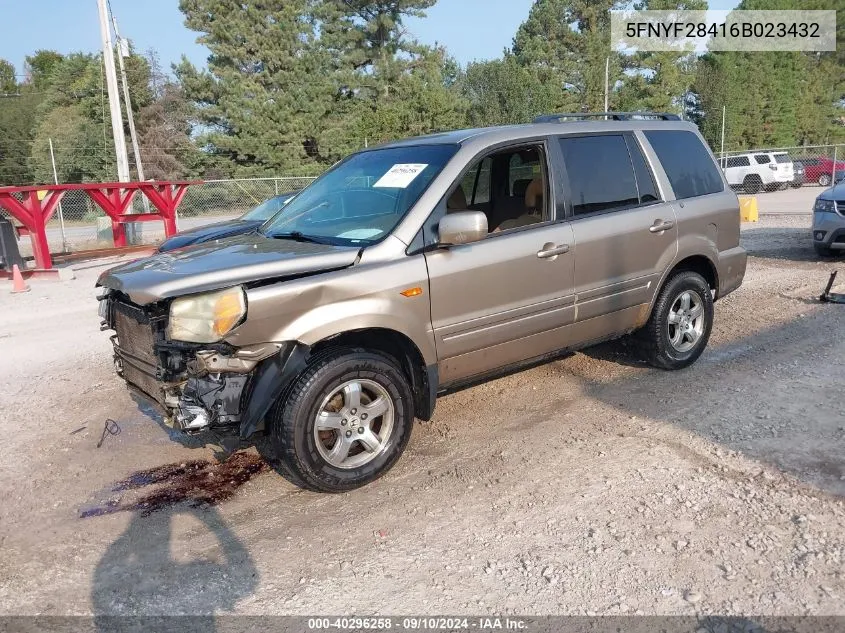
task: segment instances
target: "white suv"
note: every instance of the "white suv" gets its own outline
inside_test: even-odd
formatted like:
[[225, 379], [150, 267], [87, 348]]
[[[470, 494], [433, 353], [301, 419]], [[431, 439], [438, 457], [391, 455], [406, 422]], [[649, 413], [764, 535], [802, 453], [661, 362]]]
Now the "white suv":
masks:
[[720, 162], [730, 187], [741, 187], [745, 193], [753, 195], [759, 192], [763, 189], [772, 190], [779, 188], [786, 188], [794, 178], [794, 169], [792, 160], [786, 152], [760, 152], [737, 155], [723, 158]]

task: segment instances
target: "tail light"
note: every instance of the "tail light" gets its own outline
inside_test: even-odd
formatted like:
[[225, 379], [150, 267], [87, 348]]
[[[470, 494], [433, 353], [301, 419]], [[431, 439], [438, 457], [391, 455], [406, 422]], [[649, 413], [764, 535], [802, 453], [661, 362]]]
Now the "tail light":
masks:
[[777, 171], [778, 167], [777, 164], [771, 163], [768, 165], [771, 170], [776, 171]]

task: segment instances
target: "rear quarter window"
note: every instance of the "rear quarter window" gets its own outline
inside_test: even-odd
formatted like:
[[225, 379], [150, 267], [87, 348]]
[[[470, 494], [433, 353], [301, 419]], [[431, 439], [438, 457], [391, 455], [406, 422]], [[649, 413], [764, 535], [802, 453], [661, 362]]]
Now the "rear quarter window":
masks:
[[643, 132], [660, 161], [678, 200], [720, 192], [724, 190], [724, 184], [717, 166], [697, 135], [691, 132], [680, 130], [651, 130]]

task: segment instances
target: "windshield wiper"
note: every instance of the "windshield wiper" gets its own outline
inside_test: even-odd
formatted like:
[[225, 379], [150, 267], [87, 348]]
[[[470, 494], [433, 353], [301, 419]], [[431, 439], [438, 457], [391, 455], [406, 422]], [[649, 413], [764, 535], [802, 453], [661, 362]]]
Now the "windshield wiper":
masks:
[[335, 243], [328, 239], [304, 234], [300, 231], [290, 231], [292, 232], [274, 233], [269, 236], [274, 239], [288, 239], [299, 242], [303, 242], [327, 245], [332, 245]]

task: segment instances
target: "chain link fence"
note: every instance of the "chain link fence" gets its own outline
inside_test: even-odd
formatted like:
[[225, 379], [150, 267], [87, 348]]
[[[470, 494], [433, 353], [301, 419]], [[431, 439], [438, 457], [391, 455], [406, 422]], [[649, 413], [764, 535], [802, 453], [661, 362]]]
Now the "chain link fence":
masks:
[[833, 183], [845, 179], [845, 145], [817, 145], [813, 146], [760, 148], [748, 150], [725, 152], [720, 161], [730, 184], [741, 190], [753, 190], [748, 193], [782, 190], [788, 187], [798, 188], [803, 186], [828, 187]]
[[[313, 181], [315, 177], [278, 177], [222, 180], [211, 180], [189, 187], [179, 208], [177, 224], [179, 230], [186, 230], [212, 223], [236, 218], [274, 196], [300, 190]], [[65, 193], [59, 208], [47, 226], [47, 236], [51, 251], [56, 252], [112, 247], [111, 221], [84, 191], [72, 190]], [[135, 225], [135, 242], [149, 244], [160, 242], [165, 236], [163, 222], [144, 222]], [[133, 200], [133, 211], [139, 213], [147, 211], [148, 200], [139, 193]], [[31, 244], [27, 236], [19, 240], [20, 252], [26, 256], [31, 255]], [[18, 224], [5, 210], [0, 209], [0, 214]]]
[[740, 195], [753, 195], [758, 197], [758, 207], [761, 214], [797, 214], [802, 215], [811, 213], [815, 199], [823, 189], [828, 187], [833, 183], [845, 180], [845, 145], [816, 145], [795, 147], [772, 147], [726, 152], [718, 158], [729, 184]]

